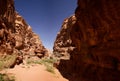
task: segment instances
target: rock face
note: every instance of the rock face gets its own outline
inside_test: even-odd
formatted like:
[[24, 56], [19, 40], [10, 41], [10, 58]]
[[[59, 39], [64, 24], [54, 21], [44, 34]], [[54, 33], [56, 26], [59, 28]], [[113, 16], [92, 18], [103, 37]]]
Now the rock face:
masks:
[[75, 23], [76, 22], [76, 18], [74, 14], [72, 17], [71, 15], [71, 17], [64, 20], [62, 27], [60, 31], [61, 32], [58, 32], [56, 39], [54, 43], [53, 52], [54, 52], [54, 56], [59, 58], [62, 59], [69, 59], [70, 57], [69, 52], [73, 51], [74, 47], [72, 44], [72, 41], [70, 35], [72, 27]]
[[[70, 58], [69, 60], [63, 59], [61, 60], [59, 65], [58, 68], [60, 72], [61, 72], [63, 76], [69, 79], [69, 81], [120, 81], [120, 77], [119, 79], [120, 73], [120, 42], [119, 44], [120, 38], [120, 31], [119, 33], [120, 27], [120, 5], [120, 0], [111, 0], [107, 1], [103, 0], [96, 0], [92, 1], [88, 0], [78, 0], [78, 6], [76, 9], [75, 14], [77, 21], [74, 23], [66, 29], [66, 33], [69, 33], [68, 37], [67, 35], [67, 38], [65, 34], [61, 34], [62, 37], [63, 39], [68, 38], [70, 38], [72, 42], [71, 41], [70, 48], [72, 44], [73, 48], [74, 47], [73, 51], [70, 52]], [[55, 40], [60, 42], [55, 42], [55, 46], [56, 45], [54, 48], [59, 47], [60, 51], [61, 50], [63, 46], [57, 46], [59, 45], [61, 41], [59, 40], [61, 38], [60, 35], [56, 38], [58, 39]], [[65, 45], [65, 43], [68, 41], [64, 42], [62, 40], [62, 44]], [[69, 29], [70, 27], [70, 31]]]
[[14, 21], [15, 19], [15, 15], [14, 10], [15, 12], [14, 4], [12, 0], [1, 0], [0, 3], [0, 53], [3, 54], [4, 54], [4, 52], [8, 53], [12, 53], [13, 52], [13, 48], [15, 44], [15, 41], [12, 35], [14, 32], [15, 34], [15, 25]]
[[23, 18], [15, 11], [14, 4], [13, 0], [0, 0], [0, 55], [2, 56], [10, 54], [15, 54], [21, 57], [24, 57], [24, 55], [35, 55], [39, 57], [45, 56], [47, 53], [47, 51], [42, 44], [42, 42], [40, 40], [38, 35], [33, 32], [32, 31], [31, 27], [27, 24]]
[[17, 50], [15, 51], [22, 53], [24, 55], [35, 55], [39, 57], [42, 57], [47, 55], [47, 50], [42, 44], [41, 40], [40, 40], [38, 35], [33, 32], [31, 27], [27, 24], [23, 18], [16, 12], [15, 19], [15, 37], [14, 37], [16, 41], [15, 42], [15, 47]]

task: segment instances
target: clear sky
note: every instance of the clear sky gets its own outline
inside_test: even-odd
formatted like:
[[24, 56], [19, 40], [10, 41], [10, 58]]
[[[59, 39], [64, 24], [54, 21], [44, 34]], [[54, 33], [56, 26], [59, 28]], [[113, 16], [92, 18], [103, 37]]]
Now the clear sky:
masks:
[[32, 27], [33, 31], [39, 35], [41, 40], [42, 40], [43, 45], [47, 48], [50, 49], [54, 48], [53, 47], [54, 42], [56, 38], [56, 36], [62, 25], [64, 19], [74, 14], [75, 9], [77, 4], [77, 0], [15, 0], [15, 7], [17, 11], [18, 13], [19, 11], [19, 14], [23, 16], [27, 23]]

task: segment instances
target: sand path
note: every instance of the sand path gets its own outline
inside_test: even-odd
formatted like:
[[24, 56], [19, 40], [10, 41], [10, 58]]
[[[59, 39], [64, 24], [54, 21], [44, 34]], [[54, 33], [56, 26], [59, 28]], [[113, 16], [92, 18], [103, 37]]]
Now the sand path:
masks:
[[20, 66], [16, 66], [12, 69], [9, 69], [5, 71], [10, 74], [14, 74], [14, 75], [16, 79], [15, 81], [69, 81], [67, 80], [61, 76], [61, 75], [57, 69], [55, 69], [55, 73], [51, 73], [45, 70], [46, 67], [43, 65], [34, 65], [30, 66], [22, 65], [18, 65]]

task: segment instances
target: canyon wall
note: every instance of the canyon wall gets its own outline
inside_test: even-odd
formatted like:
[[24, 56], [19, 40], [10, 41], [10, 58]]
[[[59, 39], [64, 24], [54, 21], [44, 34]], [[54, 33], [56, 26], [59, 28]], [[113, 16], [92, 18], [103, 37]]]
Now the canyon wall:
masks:
[[37, 56], [41, 58], [42, 57], [46, 55], [47, 55], [47, 51], [45, 47], [43, 46], [41, 41], [38, 35], [33, 32], [32, 29], [20, 15], [15, 11], [14, 2], [13, 0], [0, 0], [0, 56], [3, 56], [15, 54], [19, 57], [21, 57], [22, 60], [25, 54], [26, 55]]
[[12, 35], [14, 32], [15, 34], [15, 22], [14, 24], [15, 18], [15, 11], [14, 4], [12, 0], [1, 0], [0, 3], [0, 53], [3, 54], [4, 54], [4, 52], [8, 53], [12, 53], [13, 51], [13, 49], [15, 45], [15, 41]]
[[[93, 0], [95, 1], [87, 0], [78, 0], [78, 6], [75, 11], [75, 13], [76, 21], [72, 21], [76, 23], [71, 24], [73, 25], [67, 26], [67, 30], [66, 27], [62, 28], [61, 33], [65, 29], [65, 33], [69, 33], [69, 35], [63, 34], [64, 32], [58, 35], [55, 42], [54, 47], [55, 50], [53, 51], [57, 52], [61, 51], [63, 48], [64, 47], [73, 47], [73, 51], [67, 52], [70, 54], [70, 58], [68, 60], [64, 59], [61, 59], [59, 64], [58, 68], [62, 75], [71, 81], [120, 81], [120, 77], [119, 79], [120, 73], [120, 27], [120, 0]], [[63, 42], [65, 41], [61, 40], [61, 35], [62, 37], [62, 39], [66, 39], [66, 40], [70, 38], [71, 42], [70, 44], [64, 44], [68, 42], [67, 41]], [[55, 48], [59, 48], [57, 51]], [[59, 44], [62, 44], [60, 47]], [[69, 20], [71, 17], [67, 19]]]
[[69, 59], [70, 57], [69, 52], [73, 51], [74, 47], [74, 45], [72, 45], [72, 41], [70, 35], [72, 27], [75, 23], [76, 22], [76, 18], [74, 14], [73, 16], [70, 17], [65, 19], [61, 28], [60, 32], [58, 32], [56, 39], [54, 43], [53, 52], [54, 52], [54, 56], [59, 58], [62, 59]]
[[15, 13], [15, 31], [14, 35], [15, 33], [14, 39], [15, 37], [15, 49], [18, 49], [16, 51], [17, 53], [21, 53], [24, 55], [22, 56], [27, 55], [36, 56], [40, 57], [40, 58], [48, 55], [48, 53], [47, 49], [43, 46], [42, 41], [41, 41], [39, 36], [35, 33], [32, 31], [32, 29], [26, 22], [23, 18], [24, 17], [20, 16], [16, 11]]

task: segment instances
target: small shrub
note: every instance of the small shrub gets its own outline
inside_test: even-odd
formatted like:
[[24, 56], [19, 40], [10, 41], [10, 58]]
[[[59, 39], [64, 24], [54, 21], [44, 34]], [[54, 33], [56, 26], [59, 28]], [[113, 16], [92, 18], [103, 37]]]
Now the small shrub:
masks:
[[55, 73], [53, 65], [45, 64], [46, 68], [46, 71], [53, 73]]
[[52, 64], [56, 62], [57, 60], [58, 59], [54, 59], [44, 58], [45, 59], [41, 59], [43, 60], [41, 61]]
[[4, 75], [2, 74], [0, 74], [0, 81], [4, 81]]
[[27, 62], [27, 64], [46, 64], [44, 63], [52, 64], [56, 62], [58, 60], [54, 59], [44, 58], [37, 60], [28, 59]]
[[44, 58], [43, 58], [39, 60], [35, 60], [29, 59], [27, 60], [27, 64], [41, 64], [42, 66], [42, 64], [46, 66], [46, 71], [53, 73], [54, 73], [54, 69], [53, 64], [54, 63], [58, 60], [56, 59]]
[[10, 78], [8, 75], [4, 74], [0, 74], [0, 81], [15, 81], [15, 79], [14, 78]]
[[17, 56], [15, 55], [7, 55], [4, 57], [0, 57], [0, 70], [5, 69], [3, 68], [8, 68], [13, 64], [14, 64], [15, 61]]
[[27, 64], [42, 64], [41, 61], [42, 60], [34, 60], [28, 59], [27, 62]]

